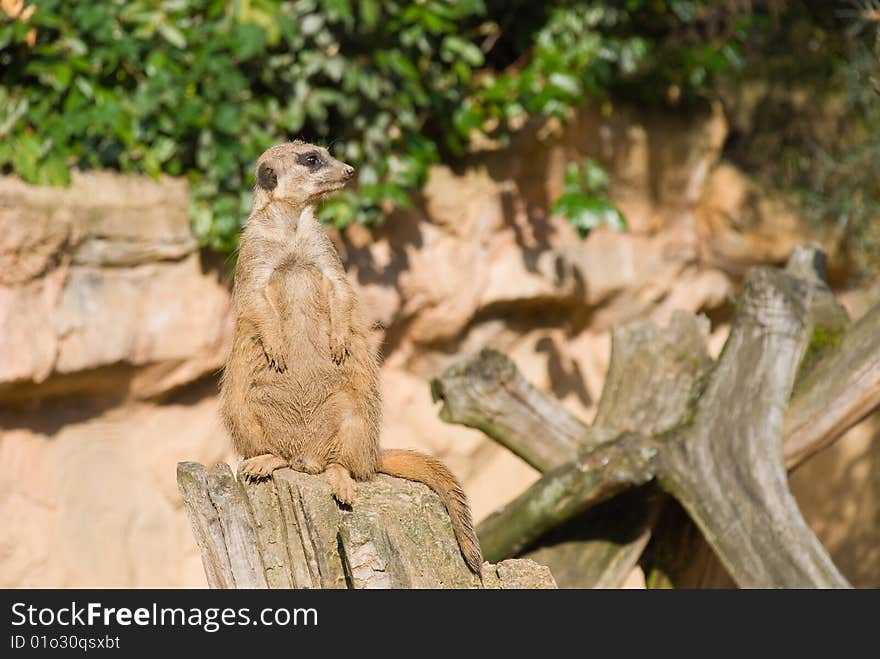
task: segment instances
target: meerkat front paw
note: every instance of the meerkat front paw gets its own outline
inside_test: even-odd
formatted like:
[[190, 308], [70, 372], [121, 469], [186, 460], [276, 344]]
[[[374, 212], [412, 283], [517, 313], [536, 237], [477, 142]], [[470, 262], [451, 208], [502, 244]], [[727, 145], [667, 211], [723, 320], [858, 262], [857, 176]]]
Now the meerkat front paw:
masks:
[[275, 470], [288, 467], [288, 462], [281, 457], [271, 454], [264, 454], [244, 460], [241, 464], [239, 470], [242, 476], [247, 480], [261, 480], [269, 477]]
[[261, 339], [260, 344], [269, 367], [279, 373], [284, 373], [287, 369], [286, 361], [282, 351], [268, 345], [266, 341], [262, 340]]
[[331, 358], [335, 364], [339, 365], [342, 364], [349, 354], [347, 337], [347, 333], [331, 333], [330, 338], [330, 352]]

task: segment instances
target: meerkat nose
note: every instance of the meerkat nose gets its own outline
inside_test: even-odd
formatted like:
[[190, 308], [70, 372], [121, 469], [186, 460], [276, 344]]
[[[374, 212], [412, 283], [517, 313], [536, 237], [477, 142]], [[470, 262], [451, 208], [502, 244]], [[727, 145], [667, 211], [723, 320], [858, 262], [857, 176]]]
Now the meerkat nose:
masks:
[[355, 168], [349, 165], [345, 165], [344, 170], [343, 168], [344, 173], [347, 178], [351, 178], [354, 174], [355, 172]]

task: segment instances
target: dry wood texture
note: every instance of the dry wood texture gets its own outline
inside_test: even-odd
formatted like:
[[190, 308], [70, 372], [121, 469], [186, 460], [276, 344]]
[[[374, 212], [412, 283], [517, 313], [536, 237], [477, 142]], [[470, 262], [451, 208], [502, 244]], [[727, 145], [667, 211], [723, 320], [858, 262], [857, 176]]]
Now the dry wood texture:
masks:
[[198, 463], [186, 462], [178, 464], [178, 483], [204, 565], [209, 585], [216, 588], [555, 588], [549, 569], [528, 560], [507, 560], [495, 566], [484, 562], [482, 582], [468, 570], [461, 555], [448, 516], [438, 497], [422, 484], [384, 476], [357, 485], [357, 499], [352, 509], [342, 509], [331, 496], [330, 486], [321, 478], [284, 469], [262, 483], [245, 483], [235, 479], [227, 464], [217, 463], [209, 472]]

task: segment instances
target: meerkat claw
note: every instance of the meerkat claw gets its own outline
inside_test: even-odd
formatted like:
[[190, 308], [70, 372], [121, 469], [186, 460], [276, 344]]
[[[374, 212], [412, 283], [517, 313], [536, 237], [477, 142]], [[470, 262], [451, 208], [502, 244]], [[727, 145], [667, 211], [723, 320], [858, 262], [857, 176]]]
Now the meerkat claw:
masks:
[[335, 338], [331, 338], [331, 359], [336, 365], [340, 365], [344, 362], [348, 355], [349, 351], [345, 341], [342, 339], [337, 337]]
[[261, 339], [259, 342], [267, 363], [270, 368], [278, 373], [284, 373], [286, 370], [286, 363], [282, 355], [268, 349]]
[[334, 464], [329, 465], [324, 473], [325, 478], [331, 486], [333, 496], [341, 505], [351, 506], [355, 500], [355, 495], [354, 482], [348, 470], [340, 465]]
[[269, 477], [275, 470], [287, 467], [288, 465], [287, 461], [277, 456], [270, 454], [264, 454], [244, 460], [241, 464], [240, 472], [246, 480], [253, 481], [263, 480]]

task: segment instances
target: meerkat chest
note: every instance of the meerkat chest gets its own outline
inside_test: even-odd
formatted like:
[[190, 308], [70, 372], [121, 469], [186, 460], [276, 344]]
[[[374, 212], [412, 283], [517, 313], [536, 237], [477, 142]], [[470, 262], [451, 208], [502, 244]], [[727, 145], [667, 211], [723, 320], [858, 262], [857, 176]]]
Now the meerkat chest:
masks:
[[284, 252], [275, 265], [273, 274], [277, 274], [282, 276], [292, 273], [296, 275], [303, 273], [317, 272], [319, 274], [323, 273], [325, 266], [323, 256], [320, 251], [313, 246], [308, 244], [299, 244], [292, 246]]
[[295, 250], [290, 252], [284, 260], [278, 264], [270, 278], [269, 292], [279, 310], [282, 321], [287, 327], [292, 337], [299, 337], [314, 342], [327, 335], [329, 331], [329, 282], [319, 255], [305, 250]]

